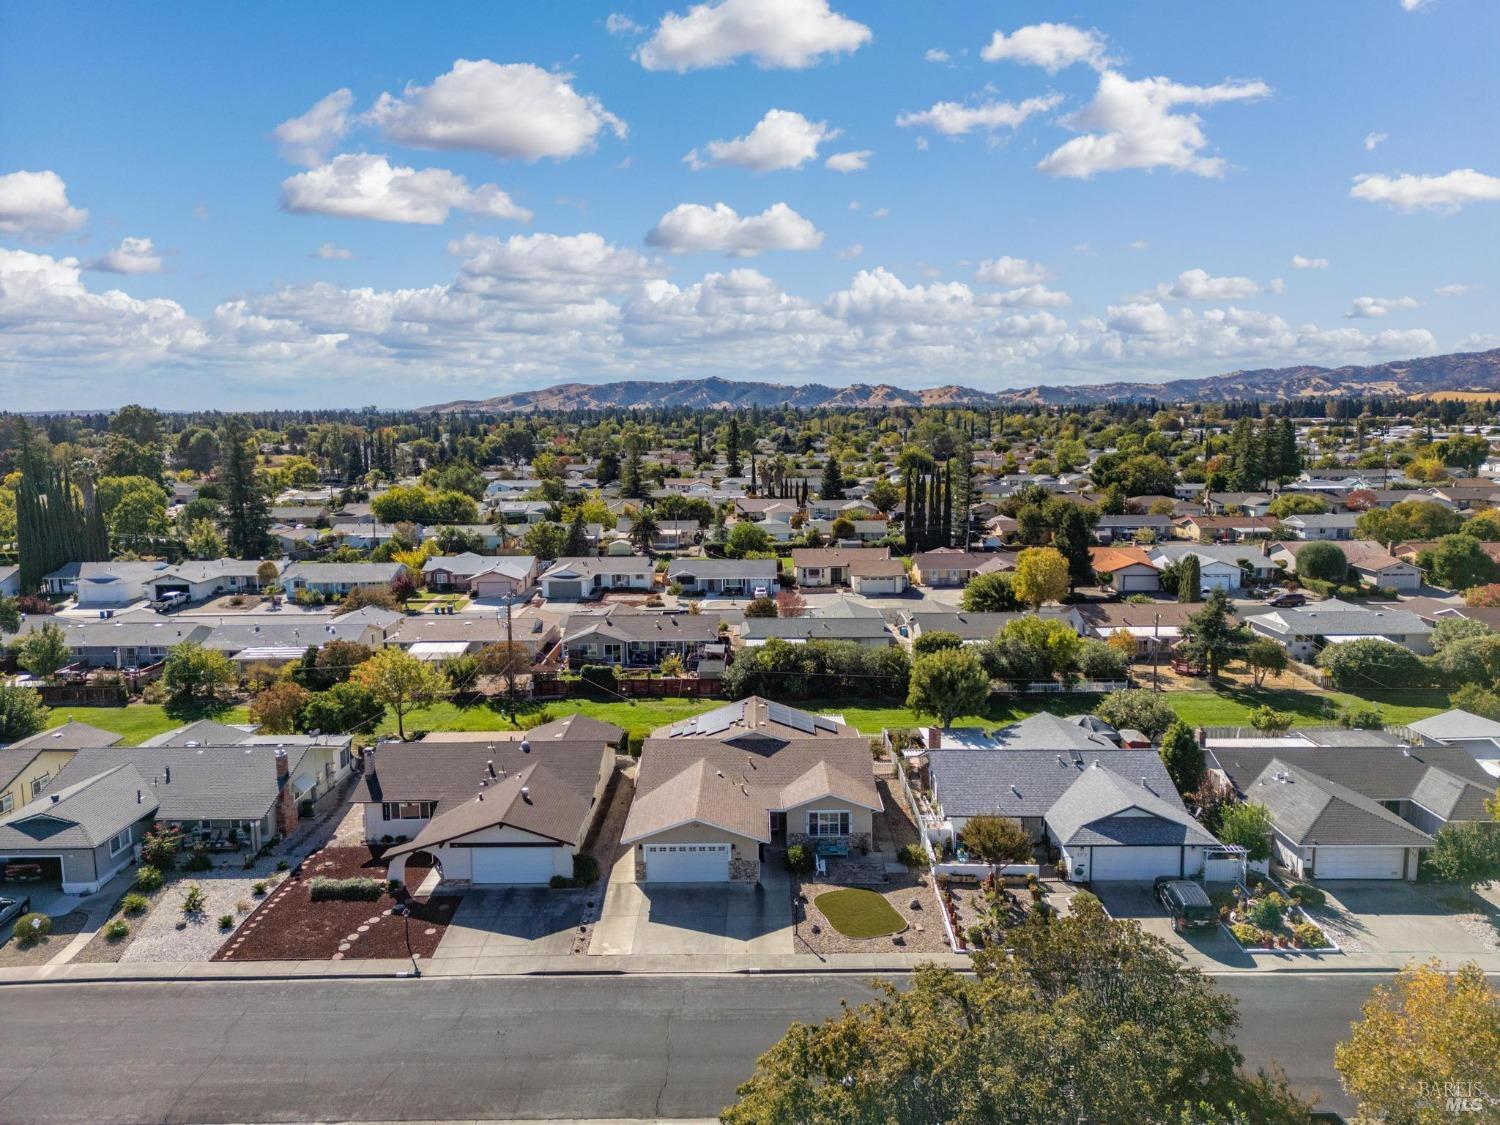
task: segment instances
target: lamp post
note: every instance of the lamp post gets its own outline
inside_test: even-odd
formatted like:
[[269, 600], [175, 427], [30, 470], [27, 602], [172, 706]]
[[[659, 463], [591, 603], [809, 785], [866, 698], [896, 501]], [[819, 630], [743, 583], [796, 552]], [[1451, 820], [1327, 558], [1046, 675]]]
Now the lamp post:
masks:
[[421, 973], [411, 945], [410, 934], [410, 906], [406, 903], [398, 903], [392, 909], [403, 918], [405, 942], [409, 958], [412, 965], [412, 976], [420, 979]]

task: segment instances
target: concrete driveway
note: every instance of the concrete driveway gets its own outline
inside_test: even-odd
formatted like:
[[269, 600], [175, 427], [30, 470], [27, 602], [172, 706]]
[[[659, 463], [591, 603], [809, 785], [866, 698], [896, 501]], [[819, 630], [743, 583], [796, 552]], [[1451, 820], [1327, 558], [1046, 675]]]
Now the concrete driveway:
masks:
[[789, 954], [793, 953], [790, 885], [785, 871], [768, 863], [762, 865], [760, 886], [721, 883], [699, 884], [638, 884], [633, 881], [634, 849], [626, 849], [612, 874], [601, 916], [596, 924], [589, 951], [591, 955], [655, 955]]
[[1218, 926], [1179, 933], [1174, 927], [1170, 917], [1154, 896], [1152, 883], [1106, 882], [1091, 884], [1088, 889], [1100, 899], [1108, 913], [1114, 918], [1138, 922], [1144, 931], [1164, 941], [1188, 962], [1200, 968], [1253, 967], [1255, 962]]
[[1434, 957], [1451, 966], [1473, 959], [1489, 969], [1500, 967], [1500, 942], [1490, 945], [1456, 919], [1463, 911], [1455, 908], [1458, 889], [1397, 881], [1336, 881], [1318, 884], [1328, 897], [1329, 907], [1316, 913], [1321, 921], [1326, 913], [1340, 933], [1340, 939], [1367, 957], [1398, 968], [1410, 959], [1424, 960]]
[[528, 957], [570, 953], [590, 892], [533, 887], [510, 887], [467, 891], [432, 959], [436, 961], [471, 960], [481, 962], [488, 958]]

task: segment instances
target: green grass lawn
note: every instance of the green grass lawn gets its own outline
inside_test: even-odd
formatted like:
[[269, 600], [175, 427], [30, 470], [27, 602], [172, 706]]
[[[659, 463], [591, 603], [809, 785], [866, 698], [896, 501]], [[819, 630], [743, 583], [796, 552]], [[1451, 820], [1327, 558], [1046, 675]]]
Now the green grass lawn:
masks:
[[[121, 734], [125, 745], [136, 745], [153, 736], [183, 725], [187, 720], [169, 716], [161, 705], [137, 703], [122, 707], [102, 707], [80, 706], [52, 708], [48, 716], [48, 728], [73, 720]], [[249, 721], [246, 707], [235, 707], [213, 717], [218, 721], [226, 723], [243, 723]]]
[[468, 603], [469, 599], [468, 595], [459, 593], [436, 593], [424, 592], [413, 596], [406, 604], [409, 611], [419, 612], [429, 612], [434, 605], [451, 605], [456, 610], [460, 609]]
[[879, 894], [862, 888], [846, 888], [817, 895], [814, 903], [838, 932], [847, 937], [859, 939], [883, 936], [900, 932], [906, 928], [905, 919]]

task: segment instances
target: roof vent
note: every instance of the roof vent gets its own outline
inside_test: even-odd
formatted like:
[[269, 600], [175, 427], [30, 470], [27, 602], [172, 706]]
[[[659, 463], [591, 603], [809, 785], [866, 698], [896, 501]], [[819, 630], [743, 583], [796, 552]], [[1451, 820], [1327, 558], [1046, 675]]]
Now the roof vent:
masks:
[[1060, 766], [1064, 766], [1067, 764], [1061, 754], [1057, 754], [1056, 757], [1057, 762]]
[[520, 791], [521, 797], [524, 802], [529, 804], [531, 803], [529, 786], [522, 786]]
[[60, 794], [55, 793], [51, 795], [51, 803], [56, 804], [60, 802]]
[[167, 785], [171, 783], [171, 766], [164, 766], [164, 781]]
[[1013, 782], [1010, 786], [1010, 788], [1013, 793], [1017, 798], [1021, 798], [1021, 793], [1017, 786]]
[[528, 740], [523, 738], [520, 744], [520, 749], [523, 754], [529, 754], [531, 751], [531, 746]]
[[496, 770], [493, 760], [488, 760], [486, 763], [487, 770], [490, 777], [497, 777]]

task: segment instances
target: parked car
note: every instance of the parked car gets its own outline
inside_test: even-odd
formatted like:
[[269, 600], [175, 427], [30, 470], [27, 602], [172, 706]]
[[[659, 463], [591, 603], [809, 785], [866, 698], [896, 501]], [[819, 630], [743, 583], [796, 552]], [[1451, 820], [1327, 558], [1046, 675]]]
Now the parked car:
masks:
[[1305, 595], [1294, 592], [1285, 592], [1268, 599], [1267, 605], [1277, 608], [1295, 608], [1305, 606], [1309, 600]]
[[22, 898], [18, 900], [6, 898], [0, 898], [0, 928], [30, 912], [30, 898]]
[[769, 596], [769, 589], [764, 585], [759, 585], [754, 588], [753, 595], [754, 598], [765, 598]]
[[1202, 886], [1190, 880], [1160, 877], [1154, 883], [1156, 897], [1171, 917], [1175, 929], [1182, 931], [1192, 928], [1207, 928], [1217, 925], [1217, 915], [1210, 900]]

